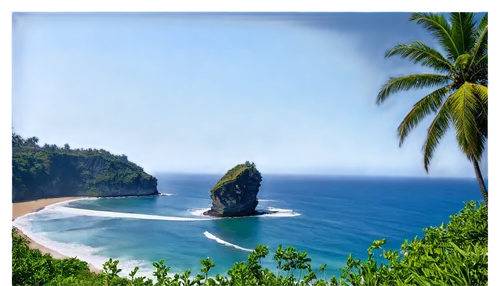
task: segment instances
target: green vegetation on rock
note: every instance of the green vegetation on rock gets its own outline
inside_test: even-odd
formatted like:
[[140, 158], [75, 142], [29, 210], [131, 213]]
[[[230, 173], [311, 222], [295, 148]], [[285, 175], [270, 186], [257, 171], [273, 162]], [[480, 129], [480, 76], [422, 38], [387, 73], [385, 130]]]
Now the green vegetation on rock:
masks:
[[210, 191], [212, 202], [212, 206], [210, 210], [205, 212], [204, 214], [222, 217], [235, 217], [255, 215], [258, 202], [257, 196], [262, 179], [261, 175], [254, 163], [246, 162], [247, 163], [237, 165], [228, 171], [217, 183]]
[[38, 138], [34, 137], [24, 139], [16, 134], [12, 134], [12, 166], [13, 202], [51, 197], [74, 196], [106, 196], [129, 195], [148, 195], [157, 194], [157, 180], [135, 164], [129, 161], [126, 155], [117, 156], [103, 149], [71, 149], [68, 144], [61, 148], [55, 145], [45, 144], [42, 148], [38, 144]]
[[240, 175], [247, 169], [255, 169], [255, 164], [248, 161], [247, 161], [243, 164], [239, 164], [234, 167], [228, 171], [227, 172], [216, 184], [211, 190], [211, 194], [212, 193], [223, 185], [230, 182], [235, 181], [238, 177]]
[[311, 261], [306, 252], [300, 252], [291, 246], [284, 248], [280, 245], [275, 252], [272, 259], [276, 261], [276, 269], [263, 268], [260, 261], [269, 255], [269, 247], [258, 245], [248, 257], [248, 261], [238, 262], [224, 275], [208, 273], [216, 264], [209, 258], [200, 261], [202, 266], [198, 274], [191, 274], [190, 270], [169, 276], [170, 267], [165, 265], [164, 259], [153, 263], [155, 281], [145, 277], [136, 277], [137, 267], [125, 278], [118, 275], [121, 271], [118, 261], [110, 259], [104, 263], [102, 273], [96, 274], [89, 271], [86, 263], [74, 258], [59, 260], [54, 259], [49, 255], [42, 255], [39, 250], [29, 249], [26, 239], [18, 236], [16, 230], [12, 230], [12, 285], [153, 285], [157, 286], [176, 285], [222, 285], [261, 286], [316, 285], [314, 286], [337, 285], [367, 286], [376, 285], [488, 285], [488, 257], [487, 253], [488, 231], [487, 206], [470, 202], [457, 214], [450, 217], [451, 221], [438, 227], [427, 228], [422, 239], [415, 238], [411, 242], [405, 241], [399, 250], [382, 250], [385, 239], [375, 241], [368, 249], [368, 259], [363, 261], [349, 257], [340, 277], [332, 277], [328, 280], [325, 274], [326, 263], [317, 269], [312, 268]]

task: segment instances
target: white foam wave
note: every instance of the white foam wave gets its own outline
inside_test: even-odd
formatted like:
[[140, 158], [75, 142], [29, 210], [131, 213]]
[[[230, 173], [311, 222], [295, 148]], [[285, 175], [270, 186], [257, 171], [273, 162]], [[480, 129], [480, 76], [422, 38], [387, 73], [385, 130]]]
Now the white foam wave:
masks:
[[292, 217], [299, 216], [302, 214], [292, 211], [294, 210], [288, 209], [284, 209], [272, 207], [268, 207], [267, 210], [273, 212], [273, 213], [262, 214], [261, 216], [266, 217]]
[[271, 207], [266, 208], [270, 211], [274, 211], [284, 213], [291, 213], [294, 211], [290, 209], [284, 209], [272, 207]]
[[258, 199], [259, 202], [277, 202], [277, 200], [263, 199]]
[[[66, 243], [55, 241], [46, 236], [50, 233], [44, 232], [32, 232], [32, 224], [33, 218], [30, 216], [23, 216], [25, 217], [20, 217], [13, 221], [13, 226], [15, 226], [35, 242], [49, 249], [55, 250], [61, 254], [68, 257], [75, 257], [88, 263], [101, 270], [104, 263], [109, 260], [109, 258], [99, 254], [106, 248], [100, 247], [90, 247], [90, 246], [73, 243]], [[119, 268], [123, 270], [119, 274], [120, 276], [125, 277], [137, 266], [139, 269], [136, 275], [136, 277], [144, 276], [151, 279], [156, 283], [156, 278], [152, 275], [155, 270], [152, 266], [152, 262], [141, 260], [131, 259], [127, 257], [115, 257], [114, 260], [119, 260]], [[174, 273], [169, 273], [169, 276], [173, 277]], [[37, 213], [31, 213], [31, 215], [35, 215]], [[53, 214], [57, 214], [54, 211]]]
[[46, 209], [48, 210], [39, 211], [39, 212], [24, 216], [27, 218], [31, 221], [31, 220], [35, 220], [35, 216], [37, 221], [47, 221], [59, 219], [66, 219], [75, 217], [79, 216], [78, 214], [66, 213], [59, 212], [55, 210], [51, 209]]
[[[268, 211], [272, 213], [266, 213], [258, 215], [252, 216], [255, 217], [292, 217], [299, 216], [302, 214], [292, 211], [294, 210], [288, 209], [284, 209], [272, 207], [268, 207], [262, 212], [264, 212]], [[211, 209], [209, 208], [202, 208], [198, 209], [193, 209], [189, 210], [190, 215], [205, 217], [213, 218], [212, 216], [204, 215], [204, 211], [205, 212]], [[220, 219], [233, 219], [246, 218], [244, 217], [226, 217], [222, 218], [217, 218]]]
[[159, 196], [173, 196], [177, 194], [167, 193], [159, 193]]
[[101, 269], [101, 265], [106, 261], [106, 259], [97, 255], [103, 249], [77, 244], [69, 244], [55, 241], [47, 237], [47, 232], [42, 232], [38, 233], [31, 230], [31, 220], [25, 217], [25, 218], [16, 219], [12, 224], [19, 229], [25, 234], [33, 240], [39, 244], [50, 249], [53, 249], [62, 254], [69, 257], [76, 257], [80, 259], [88, 262]]
[[[98, 247], [96, 248], [85, 245], [70, 243], [66, 243], [55, 241], [47, 237], [47, 232], [32, 232], [31, 219], [27, 217], [23, 217], [15, 220], [12, 224], [15, 226], [34, 241], [39, 244], [47, 248], [55, 250], [61, 254], [70, 257], [76, 257], [79, 259], [91, 264], [97, 268], [102, 270], [102, 265], [110, 258], [100, 255], [99, 254], [105, 249]], [[136, 276], [141, 276], [152, 277], [153, 269], [150, 262], [146, 261], [129, 259], [123, 257], [113, 258], [120, 260], [119, 267], [121, 269], [120, 276], [125, 277], [133, 270], [136, 265], [140, 268]]]
[[209, 217], [206, 215], [204, 215], [204, 211], [205, 212], [211, 209], [212, 208], [202, 208], [198, 209], [190, 209], [189, 212], [191, 215], [198, 216]]
[[[13, 220], [13, 224], [36, 242], [50, 249], [56, 250], [62, 254], [69, 257], [76, 257], [94, 265], [95, 267], [102, 268], [102, 264], [110, 258], [99, 255], [102, 249], [83, 245], [58, 242], [47, 237], [47, 233], [38, 233], [32, 232], [31, 224], [35, 217], [38, 220], [61, 218], [67, 218], [75, 216], [87, 216], [138, 219], [177, 221], [194, 221], [223, 219], [204, 215], [202, 214], [210, 208], [204, 208], [189, 210], [192, 215], [202, 216], [205, 218], [191, 218], [155, 215], [101, 211], [73, 208], [63, 206], [73, 201], [82, 200], [94, 200], [100, 198], [81, 198], [73, 200], [66, 201], [50, 205], [46, 207], [38, 212], [26, 214]], [[150, 262], [135, 260], [131, 260], [121, 257], [119, 266], [123, 271], [119, 274], [126, 276], [135, 266], [139, 266], [138, 276], [152, 277], [153, 269]], [[263, 214], [256, 217], [292, 217], [302, 215], [290, 209], [284, 209], [272, 207], [266, 209], [274, 213]], [[244, 251], [251, 252], [252, 250], [228, 242], [221, 239], [206, 231], [203, 234], [209, 239], [214, 240], [218, 243]]]
[[230, 243], [219, 238], [212, 234], [207, 231], [205, 231], [204, 234], [208, 239], [214, 240], [219, 243], [237, 249], [244, 251], [251, 252], [254, 250], [250, 249], [244, 248], [234, 244]]
[[213, 220], [218, 218], [213, 217], [201, 218], [190, 218], [182, 217], [166, 216], [145, 214], [129, 213], [102, 211], [84, 209], [74, 208], [60, 206], [52, 209], [52, 210], [64, 213], [68, 213], [85, 216], [103, 217], [114, 218], [142, 219], [153, 220], [178, 221], [192, 221]]

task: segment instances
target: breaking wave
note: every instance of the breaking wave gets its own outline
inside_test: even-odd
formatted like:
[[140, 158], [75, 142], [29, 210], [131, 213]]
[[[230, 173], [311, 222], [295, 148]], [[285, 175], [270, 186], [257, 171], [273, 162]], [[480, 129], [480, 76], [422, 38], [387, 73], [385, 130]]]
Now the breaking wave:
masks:
[[167, 193], [159, 193], [159, 196], [173, 196], [177, 194]]
[[251, 252], [254, 250], [250, 249], [244, 248], [240, 246], [230, 243], [219, 238], [212, 234], [207, 231], [205, 231], [204, 234], [208, 239], [215, 240], [217, 243], [222, 244], [226, 246], [235, 248], [243, 251]]
[[166, 216], [145, 214], [129, 213], [118, 212], [102, 211], [83, 209], [66, 207], [62, 206], [58, 206], [50, 210], [63, 213], [67, 213], [75, 215], [89, 216], [100, 217], [119, 218], [138, 219], [157, 220], [174, 221], [194, 221], [213, 220], [218, 218], [213, 217], [199, 218], [178, 217], [172, 216]]
[[[285, 209], [272, 207], [268, 207], [264, 209], [258, 209], [256, 210], [259, 214], [250, 217], [291, 217], [300, 216], [301, 214], [294, 211], [290, 209]], [[189, 210], [189, 213], [194, 216], [199, 216], [207, 218], [211, 218], [211, 216], [205, 215], [203, 213], [211, 209], [209, 208], [201, 208], [199, 209], [193, 209]], [[241, 218], [245, 218], [243, 217], [229, 217], [225, 218], [218, 218], [220, 219]]]
[[[147, 214], [129, 213], [120, 212], [102, 211], [68, 207], [63, 204], [68, 202], [60, 203], [48, 206], [36, 213], [32, 213], [22, 216], [30, 219], [33, 215], [37, 214], [40, 219], [66, 218], [76, 216], [88, 216], [97, 217], [114, 218], [137, 219], [153, 220], [176, 221], [199, 221], [223, 219], [232, 219], [230, 218], [221, 218], [204, 215], [204, 212], [211, 208], [206, 208], [189, 210], [190, 214], [198, 217], [186, 217], [168, 216]], [[284, 209], [269, 207], [264, 210], [258, 210], [261, 214], [252, 217], [291, 217], [300, 216], [301, 214], [297, 213], [290, 209]]]
[[198, 216], [209, 217], [205, 215], [204, 216], [204, 212], [205, 212], [211, 209], [212, 208], [201, 208], [199, 209], [191, 209], [190, 208], [189, 213], [194, 216]]
[[[33, 221], [48, 221], [56, 219], [69, 218], [80, 216], [111, 218], [138, 219], [172, 221], [208, 221], [222, 219], [233, 219], [231, 218], [221, 218], [202, 215], [211, 208], [201, 208], [188, 210], [192, 217], [184, 217], [118, 212], [94, 210], [71, 207], [71, 202], [82, 200], [97, 200], [100, 198], [78, 198], [78, 199], [61, 202], [50, 205], [36, 212], [27, 214], [17, 218], [11, 223], [32, 239], [39, 244], [50, 249], [53, 249], [66, 256], [78, 258], [92, 264], [97, 268], [101, 268], [103, 263], [110, 257], [104, 255], [105, 249], [99, 248], [73, 243], [66, 243], [52, 240], [50, 237], [50, 232], [37, 232], [33, 231], [32, 226]], [[143, 276], [150, 277], [153, 270], [149, 262], [140, 260], [130, 259], [127, 257], [115, 257], [120, 260], [120, 268], [124, 269], [121, 274], [125, 276], [136, 266], [140, 267], [138, 274]], [[291, 217], [301, 215], [292, 210], [272, 207], [269, 207], [257, 210], [260, 214], [253, 217]], [[213, 240], [220, 244], [243, 251], [250, 252], [254, 250], [236, 245], [226, 241], [206, 231], [203, 233], [207, 239]], [[176, 194], [161, 193], [161, 195], [167, 196]], [[67, 231], [84, 229], [82, 228], [68, 229]]]
[[[13, 225], [37, 243], [49, 249], [54, 250], [68, 257], [76, 257], [91, 264], [97, 268], [102, 270], [102, 265], [110, 258], [100, 255], [106, 248], [96, 247], [92, 247], [85, 245], [73, 243], [65, 243], [52, 240], [48, 236], [49, 232], [34, 232], [32, 229], [32, 225], [30, 216], [22, 216], [13, 221]], [[136, 266], [140, 268], [138, 272], [139, 276], [152, 277], [153, 269], [150, 262], [141, 260], [128, 259], [125, 257], [117, 257], [120, 261], [119, 265], [122, 270], [119, 276], [126, 277], [131, 270]]]
[[71, 218], [79, 216], [78, 214], [66, 213], [62, 212], [54, 211], [55, 207], [54, 209], [43, 208], [45, 209], [39, 211], [35, 213], [30, 213], [23, 216], [17, 218], [13, 221], [17, 221], [22, 218], [31, 221], [36, 219], [38, 221], [48, 221], [58, 219], [64, 219]]
[[292, 217], [299, 216], [302, 214], [292, 211], [294, 210], [288, 209], [284, 209], [272, 207], [268, 207], [267, 209], [268, 213], [261, 214], [260, 216], [267, 217]]

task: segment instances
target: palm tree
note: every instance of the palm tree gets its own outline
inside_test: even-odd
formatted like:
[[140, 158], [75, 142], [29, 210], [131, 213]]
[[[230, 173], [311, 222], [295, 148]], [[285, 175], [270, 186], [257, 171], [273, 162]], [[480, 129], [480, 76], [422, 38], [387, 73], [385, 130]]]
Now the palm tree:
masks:
[[430, 32], [439, 43], [439, 51], [420, 41], [414, 41], [410, 44], [400, 44], [386, 52], [385, 57], [398, 56], [435, 71], [431, 73], [415, 74], [398, 77], [391, 77], [380, 90], [377, 99], [377, 104], [382, 104], [391, 94], [412, 89], [432, 88], [433, 90], [416, 103], [400, 124], [398, 128], [399, 142], [400, 147], [409, 133], [426, 115], [435, 114], [434, 118], [427, 130], [427, 137], [423, 146], [424, 158], [424, 169], [428, 172], [431, 158], [436, 147], [442, 137], [449, 128], [453, 126], [460, 149], [473, 164], [476, 175], [484, 201], [488, 205], [488, 193], [480, 170], [479, 163], [487, 139], [488, 95], [488, 60], [487, 45], [488, 21], [486, 13], [479, 23], [475, 22], [473, 13], [452, 13], [448, 19], [442, 14], [430, 13], [413, 13], [410, 18]]

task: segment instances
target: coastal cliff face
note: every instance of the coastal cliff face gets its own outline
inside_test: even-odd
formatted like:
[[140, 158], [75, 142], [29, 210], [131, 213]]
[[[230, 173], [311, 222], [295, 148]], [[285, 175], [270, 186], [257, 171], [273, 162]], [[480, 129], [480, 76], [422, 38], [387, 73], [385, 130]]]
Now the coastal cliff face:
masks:
[[257, 196], [262, 178], [260, 172], [256, 169], [255, 165], [248, 163], [238, 165], [227, 172], [211, 190], [212, 208], [204, 214], [209, 215], [223, 217], [228, 217], [247, 216], [255, 214], [255, 209], [258, 204]]
[[144, 172], [142, 168], [129, 161], [124, 155], [120, 156], [113, 155], [102, 149], [75, 150], [59, 148], [55, 145], [40, 147], [35, 142], [27, 143], [24, 139], [17, 137], [15, 142], [13, 134], [12, 175], [13, 184], [12, 195], [13, 202], [19, 202], [38, 199], [71, 196], [101, 196], [105, 197], [118, 196], [131, 196], [154, 195], [158, 194], [157, 187], [157, 179]]

